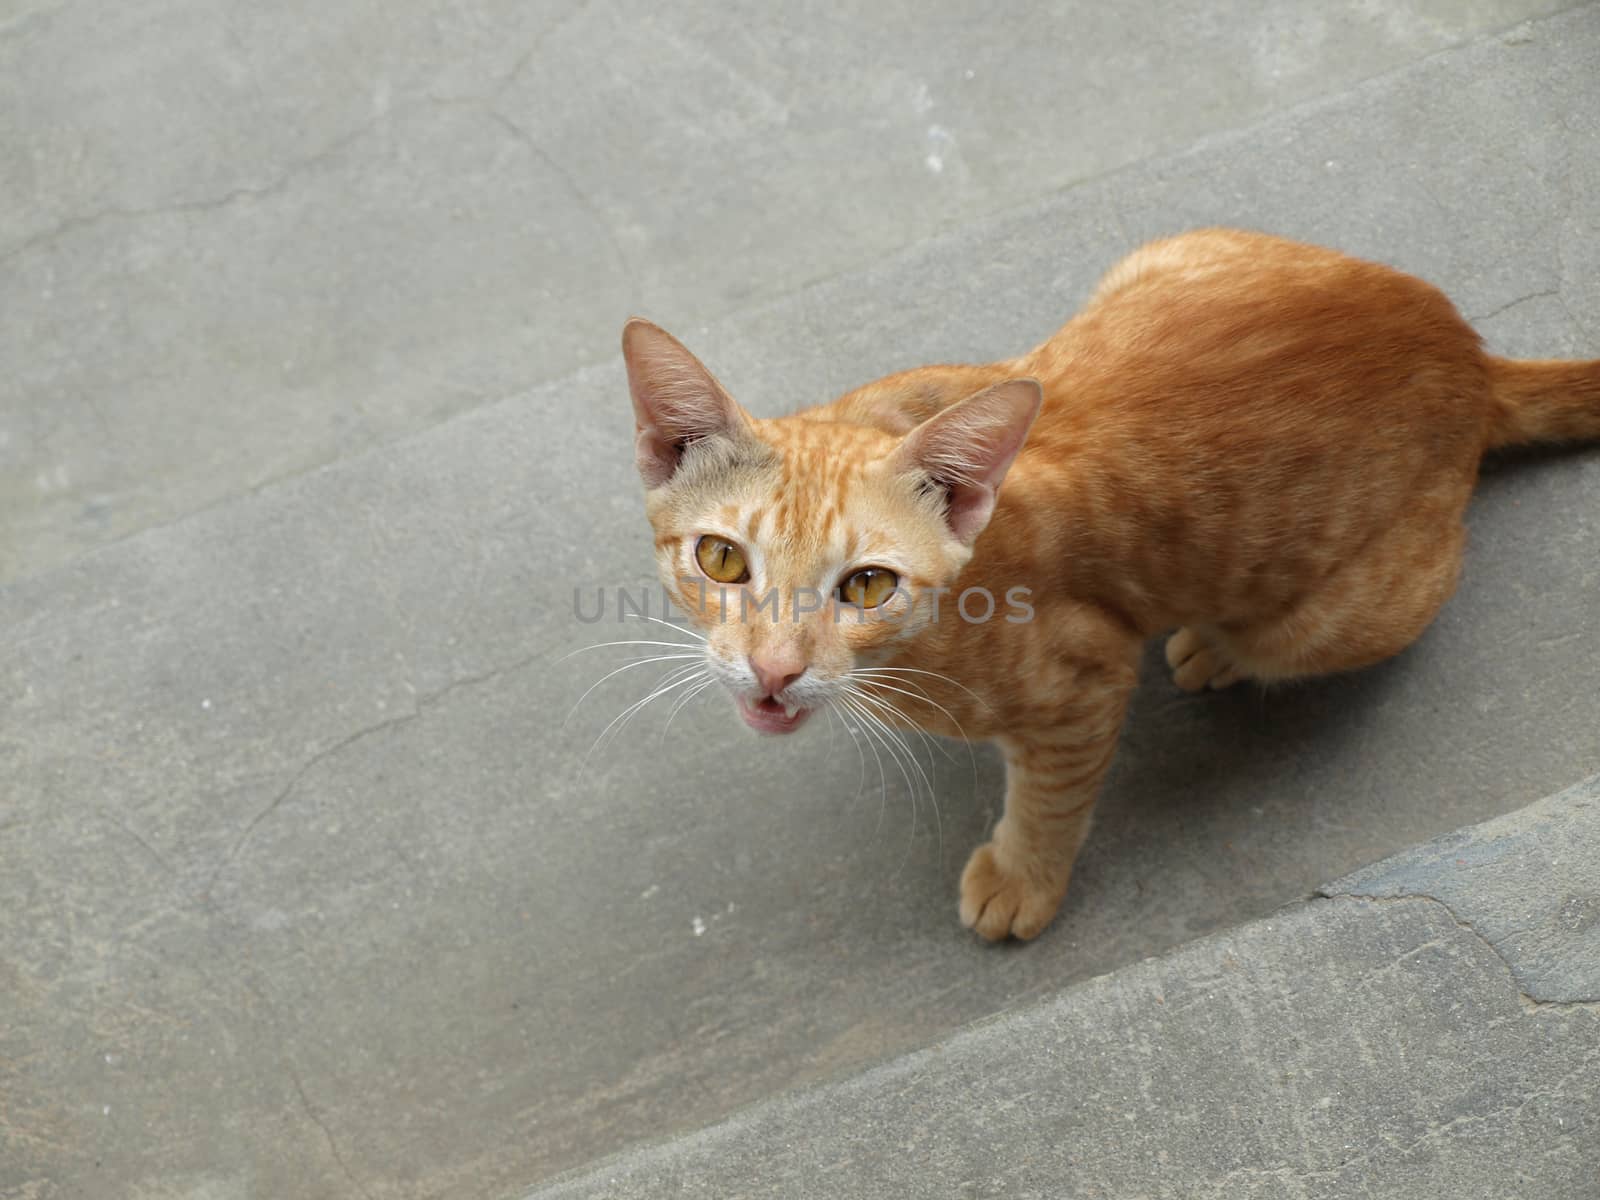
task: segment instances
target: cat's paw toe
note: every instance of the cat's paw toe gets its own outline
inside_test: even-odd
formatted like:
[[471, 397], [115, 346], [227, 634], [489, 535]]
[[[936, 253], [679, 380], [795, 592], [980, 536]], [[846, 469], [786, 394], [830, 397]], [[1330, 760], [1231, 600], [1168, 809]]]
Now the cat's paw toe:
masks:
[[1220, 689], [1238, 682], [1245, 677], [1237, 668], [1216, 650], [1199, 634], [1186, 626], [1173, 634], [1166, 643], [1165, 654], [1167, 663], [1172, 670], [1174, 682], [1185, 691], [1198, 692], [1208, 689]]
[[1064, 883], [1059, 886], [1041, 877], [1003, 865], [994, 842], [989, 842], [974, 851], [963, 872], [960, 891], [960, 916], [963, 924], [989, 941], [998, 941], [1010, 937], [1026, 940], [1037, 936], [1048, 924], [1057, 910], [1065, 891]]

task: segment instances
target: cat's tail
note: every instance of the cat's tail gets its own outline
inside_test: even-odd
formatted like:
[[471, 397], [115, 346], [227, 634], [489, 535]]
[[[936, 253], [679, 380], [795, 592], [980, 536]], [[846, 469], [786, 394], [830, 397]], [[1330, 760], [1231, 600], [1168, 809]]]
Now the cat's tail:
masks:
[[1552, 360], [1514, 360], [1488, 356], [1492, 404], [1485, 448], [1493, 448], [1536, 443], [1600, 439], [1600, 360], [1578, 361]]

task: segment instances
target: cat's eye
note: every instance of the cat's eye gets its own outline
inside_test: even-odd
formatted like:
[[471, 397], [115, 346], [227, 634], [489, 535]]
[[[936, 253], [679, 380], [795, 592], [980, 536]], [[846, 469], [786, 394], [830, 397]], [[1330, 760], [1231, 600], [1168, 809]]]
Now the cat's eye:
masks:
[[895, 573], [885, 568], [867, 567], [855, 571], [843, 580], [838, 587], [838, 595], [842, 601], [861, 608], [874, 608], [885, 602], [898, 585], [899, 580]]
[[730, 541], [714, 535], [704, 535], [697, 542], [695, 553], [698, 564], [708, 577], [719, 583], [734, 584], [746, 582], [751, 578], [743, 552]]

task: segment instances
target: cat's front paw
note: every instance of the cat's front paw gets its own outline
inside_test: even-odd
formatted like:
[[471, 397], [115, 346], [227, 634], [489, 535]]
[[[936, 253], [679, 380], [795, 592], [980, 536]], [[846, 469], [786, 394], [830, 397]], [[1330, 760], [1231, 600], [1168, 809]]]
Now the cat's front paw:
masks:
[[1056, 912], [1065, 893], [1067, 881], [1040, 865], [1029, 867], [1007, 862], [997, 844], [992, 841], [976, 848], [964, 869], [960, 887], [960, 914], [962, 923], [992, 942], [1012, 937], [1026, 940], [1037, 936], [1048, 924]]

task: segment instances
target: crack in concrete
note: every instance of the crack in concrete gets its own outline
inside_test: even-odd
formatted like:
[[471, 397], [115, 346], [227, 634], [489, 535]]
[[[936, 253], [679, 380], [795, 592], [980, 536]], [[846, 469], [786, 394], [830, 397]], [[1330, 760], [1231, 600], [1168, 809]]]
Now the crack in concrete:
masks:
[[456, 691], [491, 681], [531, 665], [547, 657], [551, 651], [549, 647], [545, 647], [503, 665], [478, 674], [461, 677], [431, 692], [419, 696], [416, 701], [419, 714], [435, 706], [450, 694]]
[[1457, 926], [1487, 948], [1504, 968], [1524, 1008], [1529, 1011], [1588, 1011], [1600, 1015], [1600, 998], [1576, 1000], [1546, 1000], [1532, 994], [1523, 987], [1515, 965], [1501, 950], [1496, 942], [1487, 937], [1470, 922], [1459, 915], [1449, 904], [1430, 894], [1414, 892], [1391, 896], [1361, 893], [1318, 890], [1313, 898], [1332, 901], [1353, 900], [1379, 904], [1400, 904], [1420, 902], [1436, 906]]
[[1538, 291], [1524, 295], [1505, 303], [1486, 313], [1467, 317], [1469, 323], [1476, 324], [1487, 321], [1512, 309], [1535, 299], [1552, 297], [1561, 299], [1560, 287]]
[[103, 820], [129, 838], [142, 848], [155, 863], [169, 876], [175, 877], [177, 873], [167, 859], [144, 838], [131, 828], [112, 815], [109, 811], [101, 810], [99, 814]]
[[286, 1064], [288, 1072], [300, 1101], [305, 1112], [322, 1133], [333, 1157], [345, 1176], [363, 1197], [372, 1200], [371, 1194], [353, 1172], [344, 1158], [332, 1133], [328, 1126], [310, 1102], [299, 1075], [293, 1066]]
[[153, 217], [216, 211], [227, 208], [243, 200], [259, 199], [282, 192], [301, 173], [330, 159], [350, 145], [366, 136], [386, 119], [387, 114], [378, 114], [309, 156], [293, 161], [274, 179], [263, 185], [236, 187], [221, 195], [140, 208], [111, 207], [64, 219], [52, 227], [27, 237], [0, 252], [0, 263], [8, 262], [28, 252], [51, 244], [79, 230], [111, 220], [135, 220]]
[[511, 87], [521, 76], [546, 43], [552, 36], [593, 7], [593, 0], [583, 1], [540, 31], [503, 77], [487, 92], [475, 98], [486, 101], [498, 97]]
[[[457, 97], [442, 97], [426, 93], [377, 113], [308, 156], [291, 161], [276, 178], [263, 185], [234, 187], [222, 195], [138, 208], [110, 207], [66, 218], [48, 229], [27, 237], [0, 252], [0, 264], [80, 230], [108, 220], [141, 218], [220, 210], [244, 199], [257, 199], [280, 192], [303, 170], [320, 164], [370, 133], [393, 114], [430, 103], [468, 103], [482, 106], [493, 115], [487, 104], [508, 89], [528, 66], [549, 37], [592, 6], [592, 0], [586, 0], [539, 32], [511, 69], [485, 92]], [[61, 4], [53, 8], [34, 10], [0, 25], [0, 38], [5, 38], [35, 18], [59, 11], [67, 5]], [[556, 168], [565, 180], [565, 173]]]
[[256, 829], [278, 809], [296, 789], [300, 783], [317, 765], [366, 737], [392, 727], [415, 720], [420, 714], [420, 709], [413, 710], [352, 733], [311, 756], [297, 769], [273, 797], [245, 826], [237, 836], [228, 852], [213, 870], [204, 890], [207, 894], [213, 890], [222, 872], [236, 860]]
[[[533, 158], [557, 178], [582, 211], [590, 217], [610, 250], [620, 274], [629, 285], [630, 293], [636, 293], [637, 271], [623, 250], [612, 223], [600, 210], [595, 201], [581, 188], [568, 170], [538, 144], [524, 128], [492, 105], [484, 104], [481, 109], [488, 117], [509, 133], [511, 137], [525, 147]], [[638, 308], [637, 294], [630, 296], [630, 307]]]
[[415, 721], [453, 692], [488, 682], [527, 667], [548, 657], [550, 651], [547, 646], [534, 652], [481, 673], [456, 679], [431, 692], [419, 694], [407, 680], [403, 684], [414, 697], [411, 710], [353, 732], [313, 754], [294, 770], [287, 781], [247, 823], [234, 840], [229, 850], [214, 868], [203, 890], [207, 894], [213, 891], [224, 870], [237, 860], [257, 828], [277, 811], [316, 767], [369, 736]]

